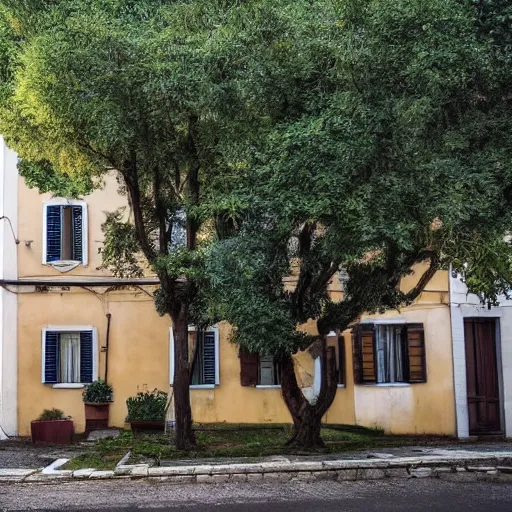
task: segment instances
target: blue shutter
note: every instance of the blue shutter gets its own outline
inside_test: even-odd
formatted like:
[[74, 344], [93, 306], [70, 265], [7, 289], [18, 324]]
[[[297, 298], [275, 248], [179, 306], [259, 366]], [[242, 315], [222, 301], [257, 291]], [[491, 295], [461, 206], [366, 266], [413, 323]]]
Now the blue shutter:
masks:
[[46, 223], [47, 223], [46, 238], [46, 262], [60, 261], [61, 257], [61, 206], [47, 206]]
[[82, 255], [83, 247], [83, 227], [82, 219], [83, 215], [81, 206], [73, 206], [72, 209], [73, 236], [73, 255], [72, 259], [75, 261], [83, 261]]
[[93, 380], [93, 335], [92, 331], [85, 331], [80, 333], [80, 383], [91, 383]]
[[215, 385], [215, 335], [213, 332], [205, 332], [203, 336], [203, 384], [210, 384]]
[[44, 383], [58, 383], [59, 354], [59, 332], [46, 331], [45, 338], [45, 350], [44, 373]]

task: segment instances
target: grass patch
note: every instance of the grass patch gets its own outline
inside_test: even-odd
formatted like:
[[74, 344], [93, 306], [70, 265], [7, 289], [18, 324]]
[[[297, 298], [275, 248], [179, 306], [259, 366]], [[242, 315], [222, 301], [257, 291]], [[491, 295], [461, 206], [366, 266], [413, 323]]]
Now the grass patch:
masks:
[[[291, 425], [244, 425], [217, 424], [213, 425], [196, 425], [197, 449], [188, 453], [176, 450], [169, 435], [160, 434], [134, 434], [130, 431], [122, 431], [117, 438], [99, 440], [86, 452], [66, 464], [66, 469], [75, 469], [93, 467], [97, 469], [112, 469], [127, 451], [131, 451], [130, 463], [147, 462], [158, 465], [164, 460], [217, 458], [256, 457], [275, 455], [304, 455], [312, 452], [302, 452], [284, 445], [291, 435]], [[382, 430], [340, 425], [330, 425], [322, 429], [322, 436], [326, 444], [326, 448], [316, 453], [331, 453], [409, 445], [428, 442], [424, 437], [400, 436], [385, 436]]]

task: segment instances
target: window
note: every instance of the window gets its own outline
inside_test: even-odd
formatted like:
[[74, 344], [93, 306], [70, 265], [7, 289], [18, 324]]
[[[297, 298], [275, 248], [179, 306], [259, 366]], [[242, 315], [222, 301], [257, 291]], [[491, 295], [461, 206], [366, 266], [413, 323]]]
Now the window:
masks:
[[87, 265], [87, 236], [86, 207], [84, 202], [69, 202], [71, 203], [59, 204], [50, 203], [44, 205], [43, 248], [43, 263], [52, 265], [58, 267], [62, 267], [59, 263], [66, 262], [64, 270], [68, 270], [81, 263]]
[[90, 383], [96, 380], [96, 332], [94, 328], [58, 327], [43, 329], [42, 340], [42, 382], [46, 384], [55, 384], [78, 385]]
[[[209, 328], [203, 331], [197, 329], [193, 326], [189, 326], [189, 354], [194, 357], [191, 374], [191, 387], [203, 388], [212, 388], [219, 384], [219, 332], [217, 327]], [[174, 381], [174, 336], [173, 329], [170, 327], [170, 342], [169, 349], [170, 357], [169, 362], [170, 384], [172, 385]]]
[[391, 384], [396, 383], [417, 383], [426, 382], [426, 368], [424, 334], [423, 324], [361, 324], [355, 331], [353, 337], [355, 383]]
[[239, 355], [241, 368], [240, 374], [242, 386], [280, 386], [280, 371], [279, 364], [274, 360], [272, 356], [261, 356], [256, 353], [251, 353], [241, 347]]
[[215, 368], [216, 364], [215, 357], [215, 336], [214, 332], [195, 331], [195, 355], [192, 368], [191, 383], [193, 385], [215, 385], [216, 381], [215, 376], [216, 372]]

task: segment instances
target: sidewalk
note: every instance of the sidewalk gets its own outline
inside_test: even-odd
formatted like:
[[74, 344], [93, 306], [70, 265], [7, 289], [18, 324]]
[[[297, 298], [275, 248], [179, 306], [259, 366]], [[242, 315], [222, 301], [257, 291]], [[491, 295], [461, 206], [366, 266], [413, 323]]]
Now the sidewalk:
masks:
[[74, 470], [59, 470], [69, 459], [62, 457], [43, 469], [0, 469], [0, 483], [53, 483], [72, 480], [125, 479], [149, 479], [153, 481], [175, 484], [246, 482], [274, 482], [330, 480], [344, 481], [371, 480], [390, 478], [438, 478], [456, 481], [479, 481], [484, 480], [512, 482], [512, 445], [505, 443], [501, 444], [464, 446], [459, 444], [448, 447], [412, 447], [387, 449], [379, 452], [365, 451], [344, 455], [287, 457], [277, 456], [249, 462], [217, 460], [196, 461], [193, 465], [189, 460], [151, 468], [148, 464], [127, 465], [130, 455], [129, 451], [112, 471], [98, 471], [93, 468]]

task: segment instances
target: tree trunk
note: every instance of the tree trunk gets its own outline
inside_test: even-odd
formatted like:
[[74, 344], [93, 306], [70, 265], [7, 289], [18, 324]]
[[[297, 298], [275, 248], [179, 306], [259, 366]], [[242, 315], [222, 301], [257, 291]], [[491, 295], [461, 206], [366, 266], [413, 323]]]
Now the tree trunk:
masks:
[[283, 397], [292, 417], [294, 425], [293, 435], [286, 445], [295, 446], [307, 450], [326, 447], [321, 437], [321, 423], [324, 415], [331, 405], [335, 397], [337, 386], [335, 375], [335, 360], [327, 357], [327, 345], [325, 336], [320, 336], [317, 341], [320, 345], [320, 351], [322, 374], [320, 393], [315, 404], [310, 404], [303, 394], [298, 385], [292, 357], [288, 355], [281, 358], [281, 387]]
[[194, 433], [192, 429], [192, 415], [190, 403], [190, 393], [189, 389], [190, 381], [190, 368], [188, 354], [188, 305], [181, 303], [179, 307], [171, 315], [173, 323], [174, 335], [174, 383], [173, 381], [175, 411], [176, 433], [175, 443], [178, 450], [189, 450], [194, 447], [196, 443]]

